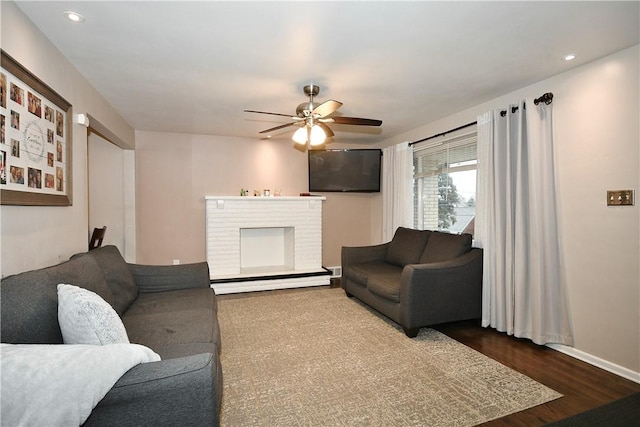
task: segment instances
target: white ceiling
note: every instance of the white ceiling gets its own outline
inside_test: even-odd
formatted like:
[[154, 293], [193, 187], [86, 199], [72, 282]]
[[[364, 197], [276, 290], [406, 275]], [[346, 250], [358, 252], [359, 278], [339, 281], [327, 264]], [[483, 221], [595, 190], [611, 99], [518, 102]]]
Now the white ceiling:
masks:
[[[640, 2], [396, 2], [319, 2], [115, 1], [16, 1], [21, 9], [135, 129], [259, 138], [258, 131], [288, 122], [286, 118], [245, 113], [244, 108], [295, 115], [296, 105], [307, 100], [301, 88], [310, 82], [322, 86], [317, 101], [335, 99], [345, 103], [338, 112], [345, 116], [381, 119], [381, 129], [331, 124], [338, 142], [372, 144], [486, 101], [640, 42]], [[73, 24], [62, 15], [65, 10], [74, 10], [85, 16], [85, 23]], [[563, 55], [573, 52], [579, 55], [573, 62], [562, 61]], [[272, 138], [290, 138], [293, 128]]]

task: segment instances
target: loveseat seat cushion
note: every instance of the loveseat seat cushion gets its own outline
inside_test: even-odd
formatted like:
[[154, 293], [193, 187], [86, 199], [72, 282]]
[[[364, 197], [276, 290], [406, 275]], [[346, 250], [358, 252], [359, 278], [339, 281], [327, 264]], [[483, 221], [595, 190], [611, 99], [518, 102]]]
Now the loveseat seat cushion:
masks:
[[120, 253], [117, 247], [110, 245], [95, 249], [84, 254], [80, 257], [90, 257], [94, 258], [100, 267], [107, 284], [111, 290], [113, 295], [113, 299], [112, 306], [121, 317], [138, 295], [138, 288], [126, 262]]
[[414, 264], [418, 262], [429, 239], [431, 232], [426, 230], [418, 230], [402, 227], [398, 227], [387, 249], [385, 256], [385, 261], [392, 264], [402, 267], [408, 264]]
[[381, 260], [376, 260], [352, 265], [348, 266], [343, 272], [346, 278], [351, 280], [363, 286], [367, 286], [369, 277], [372, 275], [401, 275], [402, 271], [402, 267], [385, 262]]
[[186, 356], [198, 352], [218, 353], [220, 345], [220, 337], [219, 326], [216, 315], [216, 304], [214, 291], [210, 288], [194, 288], [181, 290], [150, 293], [139, 293], [138, 298], [125, 314], [122, 319], [131, 342], [141, 344], [150, 347], [164, 359]]
[[370, 292], [379, 296], [385, 299], [396, 303], [400, 302], [400, 288], [402, 272], [398, 273], [373, 274], [368, 277], [367, 288]]
[[419, 260], [420, 264], [439, 262], [453, 259], [465, 254], [471, 250], [472, 236], [466, 233], [462, 234], [453, 234], [444, 232], [432, 231], [429, 239]]
[[1, 338], [3, 343], [22, 344], [62, 344], [63, 340], [58, 321], [58, 307], [57, 284], [70, 284], [87, 289], [101, 296], [104, 300], [113, 305], [114, 297], [103, 276], [97, 262], [92, 258], [80, 257], [51, 267], [34, 270], [6, 277], [0, 283]]

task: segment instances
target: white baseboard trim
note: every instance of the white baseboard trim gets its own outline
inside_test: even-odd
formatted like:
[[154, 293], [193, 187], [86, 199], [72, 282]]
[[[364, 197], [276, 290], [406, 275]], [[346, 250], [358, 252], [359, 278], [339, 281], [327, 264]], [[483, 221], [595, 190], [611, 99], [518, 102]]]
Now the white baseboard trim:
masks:
[[640, 373], [605, 360], [580, 350], [568, 346], [557, 344], [547, 344], [548, 347], [565, 354], [600, 368], [617, 375], [640, 384]]

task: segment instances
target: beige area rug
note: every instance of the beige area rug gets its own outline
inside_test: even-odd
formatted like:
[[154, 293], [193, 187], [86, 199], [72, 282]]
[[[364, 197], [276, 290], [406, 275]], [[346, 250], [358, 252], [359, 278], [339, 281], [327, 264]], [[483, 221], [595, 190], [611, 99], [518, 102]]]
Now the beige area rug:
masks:
[[408, 339], [398, 326], [354, 300], [347, 298], [341, 289], [320, 288], [284, 293], [261, 293], [219, 301], [219, 318], [222, 335], [222, 362], [224, 379], [221, 424], [225, 426], [366, 426], [471, 426], [535, 406], [560, 397], [560, 394], [432, 329], [422, 328], [417, 338]]

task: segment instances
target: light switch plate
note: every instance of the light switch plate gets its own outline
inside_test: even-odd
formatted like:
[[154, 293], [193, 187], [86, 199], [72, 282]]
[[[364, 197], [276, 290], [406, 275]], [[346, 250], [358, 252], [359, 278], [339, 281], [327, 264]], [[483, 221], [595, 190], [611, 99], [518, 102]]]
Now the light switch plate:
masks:
[[607, 190], [607, 206], [634, 206], [634, 190]]

